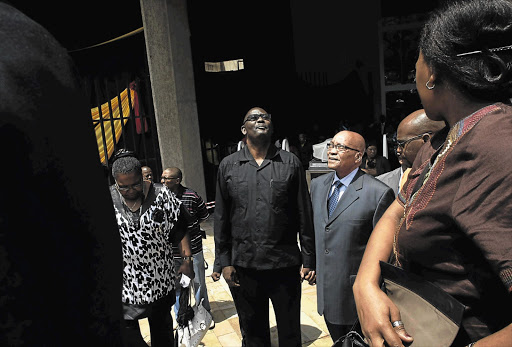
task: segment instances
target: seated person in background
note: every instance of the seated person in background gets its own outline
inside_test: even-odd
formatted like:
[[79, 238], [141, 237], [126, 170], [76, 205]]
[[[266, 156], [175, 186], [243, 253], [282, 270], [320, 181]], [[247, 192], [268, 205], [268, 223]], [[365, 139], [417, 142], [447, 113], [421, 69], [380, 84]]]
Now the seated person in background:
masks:
[[378, 154], [377, 147], [375, 142], [370, 142], [366, 150], [366, 152], [362, 160], [360, 167], [363, 171], [373, 176], [377, 176], [382, 174], [391, 170], [389, 162], [386, 158]]
[[445, 124], [443, 121], [434, 121], [429, 119], [426, 115], [424, 110], [420, 109], [413, 112], [403, 119], [398, 126], [397, 133], [397, 138], [395, 150], [399, 162], [401, 166], [394, 170], [375, 177], [392, 188], [396, 197], [400, 189], [407, 179], [407, 175], [418, 152], [422, 145], [429, 140], [434, 133], [444, 128]]
[[300, 133], [298, 136], [300, 146], [299, 149], [300, 156], [299, 157], [303, 167], [306, 171], [309, 167], [309, 163], [313, 158], [313, 148], [312, 144], [305, 133]]

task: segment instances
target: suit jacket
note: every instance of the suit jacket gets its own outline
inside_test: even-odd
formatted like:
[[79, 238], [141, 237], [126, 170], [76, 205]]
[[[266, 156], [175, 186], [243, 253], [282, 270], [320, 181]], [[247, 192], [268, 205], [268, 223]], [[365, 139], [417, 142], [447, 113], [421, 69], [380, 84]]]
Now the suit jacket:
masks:
[[392, 171], [383, 174], [376, 177], [379, 180], [384, 183], [388, 186], [392, 188], [396, 197], [398, 194], [401, 172], [401, 167], [398, 167], [398, 168]]
[[327, 205], [328, 195], [331, 187], [335, 172], [329, 173], [313, 179], [311, 183], [311, 196], [314, 215], [314, 221], [316, 244], [317, 301], [318, 313], [331, 323], [336, 324], [350, 325], [355, 322], [357, 315], [352, 288], [368, 239], [374, 227], [384, 212], [394, 199], [393, 190], [383, 183], [359, 169], [354, 178], [345, 191], [337, 205], [332, 215], [328, 218]]

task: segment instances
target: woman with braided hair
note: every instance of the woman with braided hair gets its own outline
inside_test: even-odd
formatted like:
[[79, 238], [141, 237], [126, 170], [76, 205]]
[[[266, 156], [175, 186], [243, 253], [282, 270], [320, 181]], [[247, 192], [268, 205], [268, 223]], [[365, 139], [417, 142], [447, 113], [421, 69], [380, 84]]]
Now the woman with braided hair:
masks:
[[408, 179], [396, 200], [385, 213], [375, 228], [369, 241], [353, 288], [362, 329], [371, 346], [402, 346], [414, 340], [401, 321], [399, 310], [379, 287], [380, 270], [379, 261], [389, 261], [433, 283], [451, 295], [465, 306], [460, 329], [452, 346], [510, 346], [512, 339], [512, 177], [512, 152], [510, 146], [512, 131], [512, 108], [508, 105], [511, 96], [512, 42], [512, 2], [505, 0], [470, 0], [453, 2], [433, 13], [424, 26], [419, 43], [419, 55], [416, 65], [416, 85], [424, 108], [429, 119], [446, 122], [446, 126], [421, 148], [415, 160]]

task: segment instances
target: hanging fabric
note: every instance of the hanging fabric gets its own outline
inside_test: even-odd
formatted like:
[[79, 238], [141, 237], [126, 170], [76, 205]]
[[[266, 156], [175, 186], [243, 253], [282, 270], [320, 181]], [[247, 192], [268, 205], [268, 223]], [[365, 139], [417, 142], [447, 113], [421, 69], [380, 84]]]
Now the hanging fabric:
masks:
[[[133, 107], [135, 115], [139, 113], [138, 107], [138, 98], [137, 93], [135, 90], [135, 82], [131, 82], [129, 88], [126, 88], [120, 95], [101, 105], [101, 121], [98, 107], [91, 109], [91, 112], [99, 153], [101, 163], [106, 163], [113, 153], [115, 145], [119, 140], [124, 126], [128, 120], [131, 114], [131, 110]], [[101, 123], [103, 123], [105, 138], [102, 135], [102, 128]], [[106, 152], [104, 146], [104, 139], [106, 144]], [[130, 93], [130, 98], [128, 98], [128, 90]], [[121, 113], [123, 117], [121, 124]], [[110, 112], [110, 107], [112, 110], [112, 115]], [[115, 134], [115, 140], [113, 135], [113, 134]], [[147, 130], [147, 124], [145, 124]]]

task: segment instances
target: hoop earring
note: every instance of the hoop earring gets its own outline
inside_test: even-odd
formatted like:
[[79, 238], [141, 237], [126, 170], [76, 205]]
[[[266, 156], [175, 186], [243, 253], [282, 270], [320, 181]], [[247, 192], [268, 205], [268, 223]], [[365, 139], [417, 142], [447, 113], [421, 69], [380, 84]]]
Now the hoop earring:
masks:
[[435, 83], [431, 86], [429, 86], [429, 82], [431, 81], [427, 81], [426, 84], [425, 83], [427, 89], [432, 90], [435, 88]]

